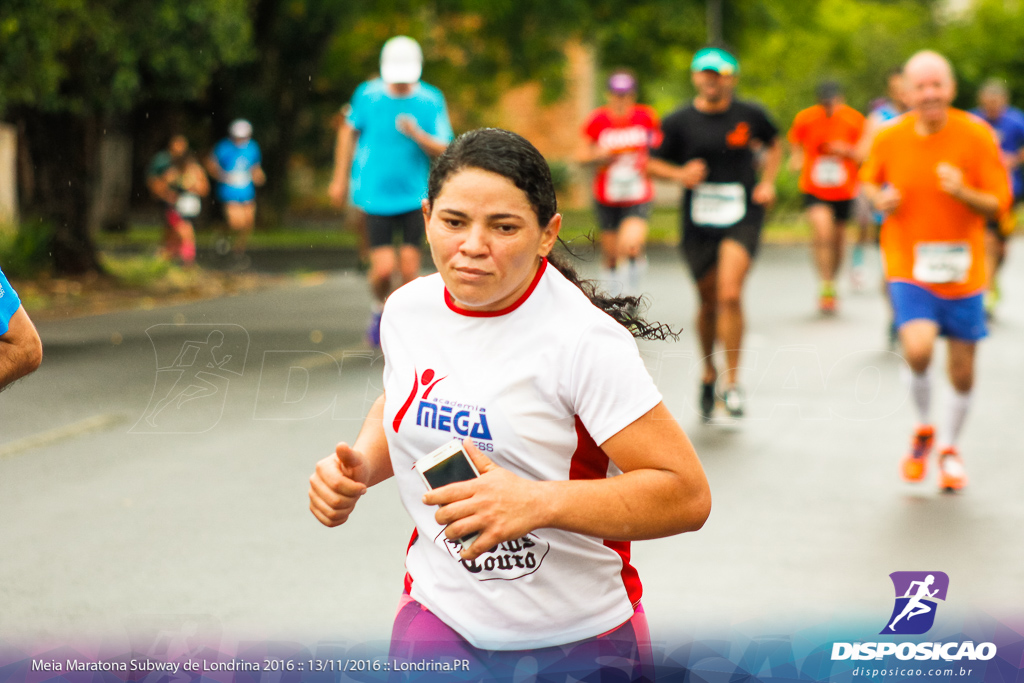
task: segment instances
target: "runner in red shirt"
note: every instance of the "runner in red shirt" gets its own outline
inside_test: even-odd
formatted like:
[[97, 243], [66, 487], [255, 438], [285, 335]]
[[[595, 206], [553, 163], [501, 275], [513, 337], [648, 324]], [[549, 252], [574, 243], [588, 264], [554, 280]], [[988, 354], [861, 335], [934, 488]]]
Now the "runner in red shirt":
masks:
[[[660, 145], [661, 133], [657, 115], [651, 107], [636, 104], [637, 84], [635, 77], [628, 71], [618, 70], [609, 77], [607, 104], [593, 111], [583, 127], [583, 144], [578, 156], [580, 163], [596, 165], [593, 189], [596, 213], [601, 232], [601, 245], [603, 256], [604, 280], [618, 282], [623, 294], [633, 296], [641, 294], [641, 277], [646, 265], [644, 252], [653, 187], [646, 171], [649, 149]], [[619, 260], [627, 259], [626, 272], [622, 275]]]
[[864, 129], [864, 116], [844, 103], [840, 85], [834, 82], [824, 82], [817, 89], [818, 104], [798, 113], [788, 136], [792, 147], [791, 166], [800, 172], [799, 186], [813, 234], [814, 256], [820, 280], [819, 307], [822, 313], [833, 314], [836, 308], [835, 278], [843, 257], [846, 225], [850, 217], [853, 200], [858, 191], [857, 173], [858, 165], [855, 159], [855, 149]]

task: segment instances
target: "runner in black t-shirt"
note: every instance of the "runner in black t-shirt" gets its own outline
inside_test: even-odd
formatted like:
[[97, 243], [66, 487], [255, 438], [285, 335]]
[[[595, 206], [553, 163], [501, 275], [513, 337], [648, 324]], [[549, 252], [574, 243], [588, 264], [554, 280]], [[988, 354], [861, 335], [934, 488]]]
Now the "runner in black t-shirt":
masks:
[[[730, 416], [739, 417], [743, 415], [743, 398], [737, 382], [743, 326], [741, 295], [743, 283], [758, 246], [765, 210], [775, 199], [774, 182], [783, 157], [777, 129], [761, 108], [733, 99], [738, 63], [730, 53], [718, 48], [706, 48], [697, 52], [690, 67], [697, 95], [693, 103], [664, 118], [662, 145], [654, 153], [647, 169], [651, 175], [677, 181], [685, 187], [682, 200], [683, 254], [697, 283], [701, 303], [697, 323], [705, 362], [700, 401], [703, 418], [709, 421], [714, 407], [717, 372], [712, 356], [716, 337], [725, 348], [727, 362], [725, 391], [721, 393]], [[757, 167], [762, 170], [758, 181]]]

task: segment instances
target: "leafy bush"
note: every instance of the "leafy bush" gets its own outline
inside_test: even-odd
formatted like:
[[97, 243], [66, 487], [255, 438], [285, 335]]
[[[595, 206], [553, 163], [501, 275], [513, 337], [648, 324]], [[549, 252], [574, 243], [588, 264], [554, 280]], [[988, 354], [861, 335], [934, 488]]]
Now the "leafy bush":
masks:
[[40, 219], [22, 223], [13, 235], [0, 238], [0, 266], [7, 275], [18, 277], [31, 277], [48, 268], [52, 260], [51, 252], [54, 230], [51, 224]]

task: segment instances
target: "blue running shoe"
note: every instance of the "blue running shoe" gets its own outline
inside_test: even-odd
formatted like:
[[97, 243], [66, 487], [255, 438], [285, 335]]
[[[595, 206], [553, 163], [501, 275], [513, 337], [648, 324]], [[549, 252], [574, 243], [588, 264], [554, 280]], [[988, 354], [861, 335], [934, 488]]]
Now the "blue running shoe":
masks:
[[379, 309], [371, 312], [370, 318], [366, 333], [367, 341], [370, 346], [376, 348], [380, 348], [380, 332], [382, 313]]

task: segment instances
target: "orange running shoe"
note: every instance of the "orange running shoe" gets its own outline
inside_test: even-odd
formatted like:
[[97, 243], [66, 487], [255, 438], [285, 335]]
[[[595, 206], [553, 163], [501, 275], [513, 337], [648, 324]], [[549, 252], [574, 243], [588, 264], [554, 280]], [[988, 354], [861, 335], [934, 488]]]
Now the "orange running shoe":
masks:
[[930, 425], [920, 425], [913, 437], [911, 451], [904, 458], [901, 464], [902, 475], [905, 480], [911, 482], [922, 481], [927, 471], [928, 458], [933, 447], [934, 437], [934, 428]]
[[954, 447], [947, 447], [942, 450], [939, 456], [940, 482], [940, 489], [950, 492], [960, 491], [966, 484], [967, 478], [963, 462], [957, 451]]

